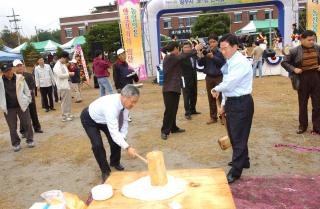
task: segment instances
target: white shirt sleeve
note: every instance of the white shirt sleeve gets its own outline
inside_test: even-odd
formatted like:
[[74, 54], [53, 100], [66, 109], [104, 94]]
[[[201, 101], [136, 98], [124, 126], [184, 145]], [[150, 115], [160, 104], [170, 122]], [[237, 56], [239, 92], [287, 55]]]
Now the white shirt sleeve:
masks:
[[37, 66], [35, 69], [35, 73], [34, 71], [35, 75], [36, 87], [40, 87], [39, 75], [38, 68]]
[[248, 67], [245, 65], [246, 66], [241, 65], [243, 64], [239, 62], [236, 64], [233, 65], [235, 66], [229, 66], [229, 68], [235, 69], [237, 70], [232, 70], [227, 72], [229, 73], [225, 76], [224, 74], [223, 80], [219, 85], [214, 88], [216, 91], [221, 92], [230, 92], [234, 90], [238, 85], [245, 75], [245, 70], [242, 68]]
[[[124, 121], [123, 126], [121, 130], [123, 129], [123, 131], [121, 132], [119, 131], [118, 116], [119, 112], [116, 109], [112, 108], [105, 108], [104, 114], [110, 134], [112, 138], [112, 140], [122, 148], [125, 149], [129, 147], [128, 143], [125, 140], [123, 134], [127, 132], [128, 125], [127, 118], [129, 116], [127, 116], [125, 121], [125, 114], [124, 117]], [[126, 129], [125, 127], [126, 125]]]
[[69, 74], [68, 71], [64, 73], [63, 73], [61, 68], [63, 68], [63, 64], [59, 64], [59, 67], [57, 64], [55, 65], [53, 70], [56, 75], [59, 79], [65, 79], [69, 78]]

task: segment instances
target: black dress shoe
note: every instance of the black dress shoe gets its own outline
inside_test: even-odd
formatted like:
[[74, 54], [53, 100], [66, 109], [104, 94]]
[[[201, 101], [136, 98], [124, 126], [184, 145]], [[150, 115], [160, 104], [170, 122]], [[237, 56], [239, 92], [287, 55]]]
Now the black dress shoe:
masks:
[[186, 131], [187, 130], [183, 129], [180, 128], [178, 129], [170, 132], [173, 133], [182, 133]]
[[167, 134], [163, 133], [161, 133], [161, 137], [163, 140], [167, 140], [168, 136]]
[[55, 111], [57, 109], [53, 108], [50, 108], [50, 110]]
[[299, 128], [298, 129], [296, 132], [297, 134], [301, 134], [305, 132], [306, 130], [307, 129]]
[[191, 120], [191, 115], [185, 115], [185, 117], [187, 120]]
[[113, 167], [117, 170], [119, 171], [123, 171], [125, 169], [124, 166], [123, 166], [120, 164], [116, 165], [110, 165]]
[[201, 114], [201, 112], [200, 112], [195, 111], [190, 114], [194, 115], [197, 114]]
[[36, 133], [43, 133], [43, 130], [39, 129], [40, 130], [35, 130]]
[[[243, 168], [247, 168], [246, 169], [250, 168], [250, 162], [247, 163], [246, 162]], [[232, 162], [231, 160], [228, 164], [228, 166], [232, 166]]]
[[233, 176], [230, 172], [227, 176], [227, 180], [229, 184], [233, 183], [234, 182], [241, 177]]
[[105, 182], [108, 178], [110, 175], [110, 173], [102, 173], [101, 178], [102, 180], [102, 184], [105, 183]]

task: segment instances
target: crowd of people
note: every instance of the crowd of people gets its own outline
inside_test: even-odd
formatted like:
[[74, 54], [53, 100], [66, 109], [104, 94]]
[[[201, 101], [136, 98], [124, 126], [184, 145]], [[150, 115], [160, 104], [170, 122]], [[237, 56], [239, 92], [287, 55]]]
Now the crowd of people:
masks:
[[[27, 72], [26, 68], [21, 60], [15, 60], [11, 63], [6, 63], [1, 66], [2, 75], [0, 79], [0, 86], [1, 90], [0, 97], [0, 105], [1, 109], [4, 113], [9, 129], [12, 147], [15, 152], [21, 150], [21, 138], [25, 138], [29, 149], [35, 146], [33, 139], [33, 133], [43, 133], [38, 116], [38, 111], [35, 100], [38, 90], [41, 95], [41, 105], [45, 112], [56, 111], [55, 103], [60, 103], [61, 119], [63, 122], [72, 121], [74, 117], [71, 110], [73, 97], [76, 103], [82, 102], [81, 89], [81, 84], [83, 81], [83, 68], [80, 54], [75, 54], [71, 59], [69, 53], [64, 51], [57, 55], [54, 55], [50, 61], [45, 57], [39, 56], [31, 73]], [[118, 93], [125, 87], [126, 84], [131, 84], [138, 81], [138, 77], [134, 70], [130, 70], [125, 58], [125, 50], [119, 48], [118, 53], [118, 59], [114, 66], [113, 72], [115, 85]], [[98, 79], [101, 97], [110, 94], [114, 94], [109, 78], [110, 74], [108, 69], [112, 66], [107, 59], [102, 59], [102, 52], [97, 50], [95, 59], [93, 63], [93, 70], [94, 74]], [[20, 137], [17, 131], [18, 119], [19, 117], [20, 125]]]
[[[259, 41], [253, 52], [253, 65], [241, 51], [238, 37], [232, 34], [225, 34], [219, 39], [217, 35], [211, 34], [208, 38], [208, 46], [194, 41], [187, 41], [181, 44], [175, 41], [170, 42], [166, 47], [166, 55], [163, 61], [164, 80], [162, 92], [165, 107], [160, 135], [161, 139], [168, 140], [170, 135], [187, 131], [178, 126], [176, 119], [180, 97], [182, 91], [184, 104], [185, 118], [191, 121], [193, 116], [200, 114], [196, 109], [197, 97], [197, 71], [207, 74], [205, 78], [209, 110], [209, 119], [207, 125], [217, 124], [218, 120], [222, 116], [226, 117], [226, 122], [221, 121], [221, 125], [226, 126], [233, 151], [231, 160], [228, 164], [231, 168], [227, 175], [228, 183], [232, 183], [241, 177], [244, 168], [250, 168], [250, 161], [248, 147], [248, 143], [254, 112], [254, 104], [252, 96], [252, 86], [256, 68], [260, 68], [262, 51], [259, 47]], [[75, 92], [74, 96], [77, 103], [82, 101], [80, 88], [81, 58], [77, 53], [70, 61], [68, 52], [61, 52], [51, 67], [40, 57], [34, 70], [34, 76], [26, 72], [23, 64], [20, 60], [1, 66], [2, 75], [0, 79], [0, 107], [3, 111], [9, 128], [11, 140], [14, 151], [20, 151], [20, 137], [17, 133], [17, 116], [20, 121], [20, 131], [26, 139], [28, 147], [34, 147], [32, 125], [35, 132], [42, 133], [35, 103], [36, 88], [40, 89], [43, 107], [46, 112], [55, 111], [53, 99], [55, 88], [57, 89], [57, 99], [61, 104], [61, 114], [63, 122], [73, 120], [71, 109], [72, 104], [71, 89]], [[117, 54], [117, 60], [113, 65], [108, 60], [103, 58], [103, 52], [98, 50], [93, 61], [93, 71], [98, 80], [100, 96], [81, 112], [80, 118], [83, 127], [90, 140], [92, 147], [92, 151], [100, 168], [102, 183], [107, 179], [111, 171], [110, 166], [118, 170], [124, 170], [124, 166], [120, 163], [121, 157], [121, 149], [126, 150], [129, 156], [135, 157], [137, 151], [127, 142], [128, 124], [130, 120], [129, 111], [139, 102], [140, 92], [132, 83], [139, 81], [137, 73], [131, 69], [126, 61], [126, 53], [125, 49], [118, 49]], [[296, 133], [300, 134], [306, 132], [308, 125], [308, 116], [307, 107], [309, 96], [312, 100], [312, 119], [313, 125], [312, 134], [320, 135], [320, 48], [315, 43], [315, 32], [306, 30], [300, 35], [301, 45], [292, 49], [284, 58], [282, 65], [290, 74], [298, 75], [300, 80], [298, 88], [299, 108], [299, 126]], [[100, 131], [106, 135], [111, 150], [110, 165], [108, 162]], [[112, 65], [115, 90], [111, 85], [109, 69]]]
[[[163, 69], [164, 79], [162, 91], [165, 109], [161, 131], [161, 138], [166, 141], [171, 133], [179, 133], [187, 131], [176, 124], [176, 117], [179, 104], [179, 98], [182, 90], [184, 99], [185, 117], [187, 120], [191, 120], [193, 115], [201, 113], [196, 111], [197, 92], [197, 78], [196, 71], [206, 73], [205, 79], [210, 113], [207, 125], [217, 123], [219, 117], [223, 115], [226, 117], [226, 124], [220, 123], [226, 126], [233, 150], [232, 161], [227, 164], [232, 167], [227, 175], [228, 182], [232, 183], [241, 176], [243, 168], [250, 168], [250, 161], [248, 149], [248, 142], [254, 111], [254, 105], [252, 95], [251, 97], [253, 80], [256, 76], [256, 70], [259, 70], [259, 76], [262, 77], [262, 58], [265, 51], [259, 45], [265, 42], [266, 39], [257, 40], [251, 55], [253, 59], [252, 64], [248, 58], [242, 51], [239, 40], [235, 35], [229, 34], [224, 35], [219, 39], [214, 33], [208, 37], [208, 46], [187, 41], [179, 45], [177, 42], [170, 42], [166, 47], [164, 51], [167, 53], [163, 61]], [[300, 45], [291, 49], [284, 57], [282, 65], [289, 73], [290, 78], [293, 74], [298, 76], [299, 84], [297, 88], [299, 103], [299, 125], [296, 133], [299, 134], [306, 132], [308, 125], [308, 113], [307, 109], [309, 96], [312, 101], [312, 119], [313, 127], [311, 133], [315, 135], [320, 135], [320, 73], [319, 69], [320, 61], [320, 49], [315, 43], [316, 35], [313, 31], [307, 30], [302, 32], [299, 36]]]

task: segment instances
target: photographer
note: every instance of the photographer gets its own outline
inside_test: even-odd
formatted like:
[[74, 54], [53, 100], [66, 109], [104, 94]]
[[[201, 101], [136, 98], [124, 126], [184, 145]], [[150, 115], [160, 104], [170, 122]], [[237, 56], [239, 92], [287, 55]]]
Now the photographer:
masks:
[[208, 49], [204, 48], [200, 49], [200, 51], [198, 51], [198, 56], [200, 59], [198, 60], [198, 64], [200, 68], [203, 67], [203, 69], [198, 71], [200, 71], [206, 74], [206, 86], [209, 104], [210, 110], [210, 118], [207, 124], [212, 124], [217, 122], [217, 112], [216, 99], [211, 96], [211, 89], [218, 85], [222, 80], [222, 76], [221, 67], [225, 64], [225, 60], [218, 48], [218, 36], [214, 34], [211, 34], [208, 38], [209, 45]]

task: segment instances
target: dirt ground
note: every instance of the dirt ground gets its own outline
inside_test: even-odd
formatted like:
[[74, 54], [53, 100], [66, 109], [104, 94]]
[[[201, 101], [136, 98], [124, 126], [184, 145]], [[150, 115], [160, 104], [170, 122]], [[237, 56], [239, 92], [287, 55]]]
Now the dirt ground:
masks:
[[[23, 209], [28, 208], [36, 201], [41, 201], [39, 195], [43, 192], [54, 189], [58, 189], [76, 194], [83, 200], [86, 199], [91, 188], [100, 182], [100, 173], [96, 162], [91, 151], [90, 143], [81, 125], [79, 118], [81, 110], [98, 96], [98, 89], [85, 87], [82, 92], [84, 101], [78, 104], [73, 103], [72, 110], [76, 117], [72, 122], [61, 122], [60, 113], [60, 103], [55, 104], [57, 111], [46, 113], [40, 108], [40, 96], [37, 97], [37, 105], [41, 124], [45, 134], [35, 134], [34, 140], [37, 146], [32, 149], [26, 148], [26, 143], [22, 142], [22, 150], [16, 153], [12, 151], [8, 129], [3, 114], [0, 115], [0, 169], [1, 173], [0, 188], [0, 209]], [[274, 76], [254, 80], [254, 91], [255, 113], [249, 143], [249, 149], [251, 160], [251, 168], [244, 170], [243, 176], [308, 175], [320, 175], [320, 157], [319, 152], [300, 152], [286, 148], [274, 148], [275, 143], [292, 143], [308, 147], [320, 147], [320, 137], [311, 135], [310, 133], [312, 125], [310, 121], [308, 132], [302, 135], [294, 134], [298, 124], [298, 111], [297, 94], [291, 87], [289, 78]], [[170, 135], [167, 141], [160, 139], [160, 128], [162, 123], [163, 109], [163, 101], [160, 87], [151, 83], [151, 81], [146, 81], [141, 89], [141, 98], [138, 104], [131, 112], [133, 122], [129, 124], [129, 143], [143, 155], [152, 150], [160, 150], [164, 152], [167, 169], [192, 168], [204, 168], [223, 167], [227, 173], [229, 168], [227, 164], [231, 158], [231, 150], [221, 151], [216, 140], [225, 135], [225, 128], [220, 124], [206, 125], [209, 115], [208, 104], [204, 81], [199, 81], [197, 110], [203, 113], [193, 117], [191, 121], [186, 120], [184, 116], [183, 101], [181, 96], [177, 119], [177, 123], [179, 127], [186, 129], [186, 133]], [[123, 152], [122, 163], [127, 171], [146, 170], [146, 166], [138, 159], [132, 160]]]

